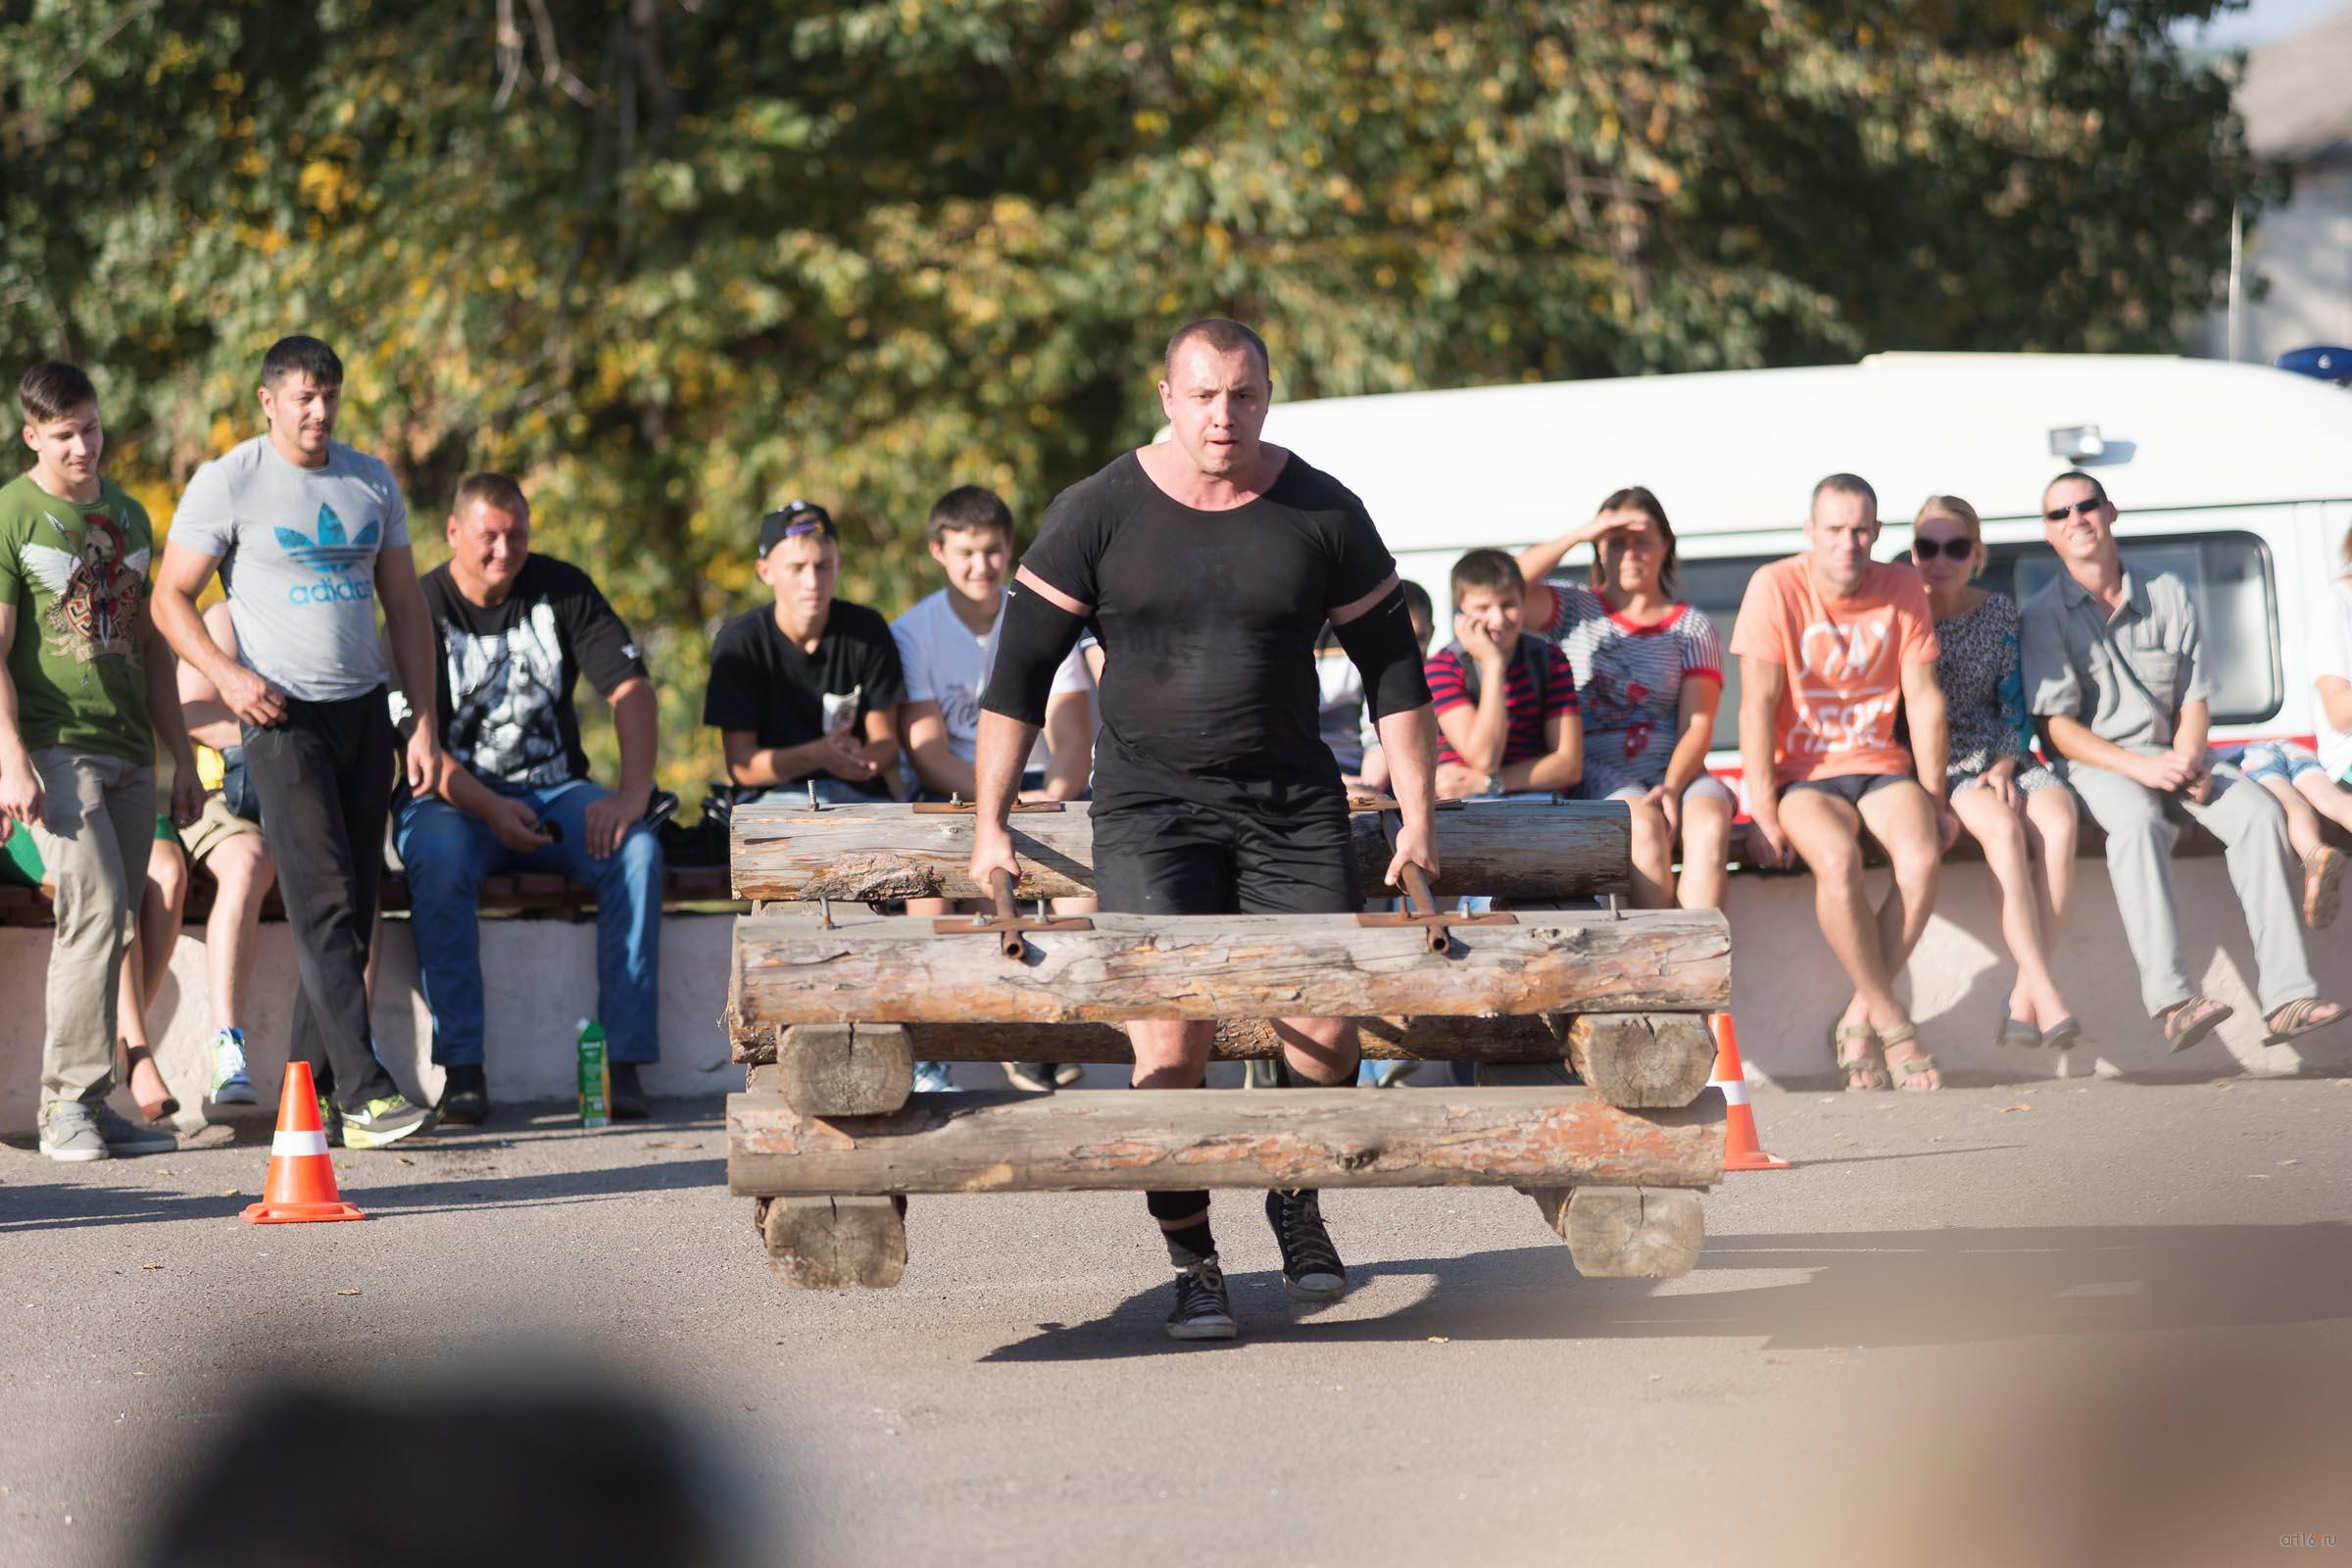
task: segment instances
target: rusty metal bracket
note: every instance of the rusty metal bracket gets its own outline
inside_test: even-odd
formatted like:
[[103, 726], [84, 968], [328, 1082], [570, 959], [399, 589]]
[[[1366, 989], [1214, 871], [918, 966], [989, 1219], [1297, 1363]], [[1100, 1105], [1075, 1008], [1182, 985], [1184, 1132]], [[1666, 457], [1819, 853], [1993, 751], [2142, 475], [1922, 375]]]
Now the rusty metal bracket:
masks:
[[1360, 927], [1421, 926], [1426, 930], [1429, 949], [1433, 954], [1446, 954], [1450, 948], [1450, 925], [1516, 925], [1516, 916], [1507, 912], [1468, 913], [1439, 911], [1426, 876], [1417, 865], [1408, 864], [1404, 871], [1404, 910], [1396, 912], [1359, 913], [1356, 918]]
[[[1400, 804], [1392, 798], [1355, 794], [1347, 796], [1347, 808], [1350, 814], [1366, 812], [1396, 813], [1401, 811]], [[1434, 809], [1441, 811], [1457, 811], [1464, 808], [1465, 801], [1449, 798], [1433, 801]]]
[[1001, 869], [991, 875], [991, 890], [996, 908], [994, 917], [980, 914], [936, 918], [933, 923], [935, 935], [995, 934], [1001, 936], [1004, 957], [1023, 961], [1029, 953], [1022, 932], [1093, 931], [1093, 921], [1084, 917], [1047, 917], [1043, 912], [1043, 900], [1038, 917], [1021, 917], [1014, 900], [1012, 878]]
[[[952, 798], [950, 802], [920, 802], [912, 805], [910, 810], [915, 814], [954, 814], [970, 815], [976, 811], [976, 803], [963, 802], [958, 798]], [[1009, 808], [1012, 814], [1047, 812], [1058, 813], [1065, 810], [1065, 803], [1056, 802], [1014, 802]]]

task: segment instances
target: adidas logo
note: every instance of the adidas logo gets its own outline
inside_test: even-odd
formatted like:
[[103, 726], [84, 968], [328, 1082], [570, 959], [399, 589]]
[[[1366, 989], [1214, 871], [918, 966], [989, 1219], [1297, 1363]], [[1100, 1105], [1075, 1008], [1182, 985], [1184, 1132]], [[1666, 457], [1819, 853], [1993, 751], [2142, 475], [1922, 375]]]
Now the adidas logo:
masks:
[[341, 519], [329, 505], [320, 505], [315, 540], [295, 529], [279, 526], [273, 528], [276, 543], [299, 564], [317, 571], [342, 573], [367, 565], [376, 553], [378, 524], [370, 520], [354, 539], [350, 538]]

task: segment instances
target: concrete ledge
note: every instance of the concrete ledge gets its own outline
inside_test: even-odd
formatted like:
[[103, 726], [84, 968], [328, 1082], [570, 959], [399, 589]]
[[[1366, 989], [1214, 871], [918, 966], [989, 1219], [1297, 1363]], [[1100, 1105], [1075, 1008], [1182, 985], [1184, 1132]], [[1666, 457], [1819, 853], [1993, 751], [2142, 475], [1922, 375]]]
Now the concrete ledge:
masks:
[[[2073, 913], [2056, 961], [2088, 1038], [2064, 1055], [1996, 1048], [1989, 1043], [2012, 974], [1998, 932], [1990, 876], [1979, 862], [1947, 865], [1935, 916], [1903, 983], [1931, 1051], [1952, 1084], [2021, 1083], [2090, 1076], [2191, 1082], [2228, 1074], [2281, 1076], [2352, 1074], [2352, 1023], [2309, 1037], [2298, 1046], [2263, 1047], [2243, 920], [2221, 859], [2189, 856], [2174, 863], [2189, 968], [2208, 992], [2234, 1005], [2238, 1014], [2193, 1051], [2172, 1057], [2144, 1014], [2104, 864], [2080, 859]], [[1848, 991], [1814, 923], [1812, 879], [1802, 875], [1742, 875], [1732, 878], [1726, 910], [1734, 933], [1734, 1005], [1747, 1067], [1758, 1084], [1803, 1089], [1835, 1086], [1826, 1031]], [[484, 966], [491, 979], [488, 1066], [495, 1098], [561, 1102], [572, 1096], [574, 1020], [595, 1010], [594, 925], [552, 920], [485, 921]], [[732, 917], [678, 914], [664, 920], [661, 1061], [647, 1076], [655, 1094], [704, 1096], [742, 1088], [721, 1029]], [[0, 1031], [0, 1134], [24, 1135], [35, 1122], [47, 928], [0, 928], [0, 993], [14, 1004]], [[388, 920], [374, 1013], [380, 1053], [405, 1089], [433, 1098], [440, 1091], [408, 922]], [[186, 1100], [203, 1082], [203, 1048], [211, 1033], [201, 926], [184, 933], [150, 1021], [166, 1076]], [[263, 925], [247, 1024], [257, 1082], [269, 1103], [252, 1114], [271, 1116], [296, 985], [287, 927]], [[2328, 995], [2352, 1002], [2352, 912], [2331, 929], [2305, 934], [2313, 968]], [[994, 1066], [967, 1063], [956, 1074], [969, 1087], [1000, 1087]], [[1125, 1068], [1094, 1068], [1091, 1087], [1123, 1083]], [[1884, 871], [1868, 879], [1874, 899], [1885, 889]], [[1233, 1081], [1231, 1069], [1212, 1072], [1211, 1083]]]

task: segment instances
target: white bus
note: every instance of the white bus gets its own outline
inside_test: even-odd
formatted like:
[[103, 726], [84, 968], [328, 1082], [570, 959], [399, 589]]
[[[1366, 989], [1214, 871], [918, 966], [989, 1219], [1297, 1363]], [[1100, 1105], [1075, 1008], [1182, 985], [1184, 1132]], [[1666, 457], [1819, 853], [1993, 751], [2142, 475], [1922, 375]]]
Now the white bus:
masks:
[[[1959, 494], [1982, 512], [1989, 554], [1986, 585], [2024, 599], [2058, 569], [2042, 539], [2037, 504], [2047, 479], [2072, 466], [2098, 475], [2118, 508], [2126, 562], [2180, 576], [2198, 604], [2216, 673], [2215, 740], [2312, 735], [2316, 702], [2306, 662], [2305, 618], [2318, 590], [2345, 568], [2340, 549], [2352, 520], [2352, 395], [2278, 368], [2162, 357], [1882, 354], [1848, 367], [1703, 373], [1328, 399], [1276, 405], [1266, 434], [1336, 475], [1363, 498], [1406, 574], [1431, 591], [1445, 641], [1447, 571], [1461, 552], [1480, 545], [1514, 550], [1587, 519], [1613, 489], [1642, 484], [1657, 493], [1677, 531], [1683, 595], [1711, 617], [1725, 640], [1751, 570], [1802, 548], [1801, 526], [1814, 481], [1833, 471], [1855, 471], [1876, 487], [1886, 526], [1878, 557], [1898, 560], [1908, 548], [1908, 520], [1929, 493]], [[1736, 772], [1737, 669], [1717, 720], [1715, 766]]]

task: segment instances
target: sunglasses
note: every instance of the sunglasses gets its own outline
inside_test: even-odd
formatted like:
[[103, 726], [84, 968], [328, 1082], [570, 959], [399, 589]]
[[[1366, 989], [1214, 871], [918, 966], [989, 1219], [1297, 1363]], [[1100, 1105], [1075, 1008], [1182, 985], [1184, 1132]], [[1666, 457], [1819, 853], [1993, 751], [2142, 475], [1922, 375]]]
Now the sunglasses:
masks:
[[1914, 538], [1912, 549], [1916, 559], [1924, 562], [1943, 557], [1956, 561], [1966, 561], [1975, 549], [1973, 542], [1965, 538], [1939, 540], [1929, 538]]
[[2045, 521], [2052, 523], [2064, 522], [2072, 514], [2090, 517], [2105, 504], [2100, 498], [2084, 498], [2071, 505], [2050, 510], [2045, 513]]

